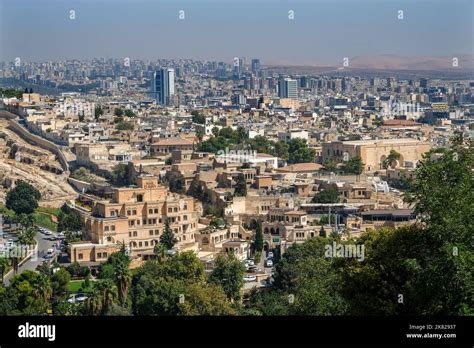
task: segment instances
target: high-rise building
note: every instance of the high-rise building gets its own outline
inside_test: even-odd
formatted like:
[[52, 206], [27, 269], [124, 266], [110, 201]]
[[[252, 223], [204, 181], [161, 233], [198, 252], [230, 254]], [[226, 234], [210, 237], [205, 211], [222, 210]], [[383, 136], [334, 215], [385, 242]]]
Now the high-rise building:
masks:
[[251, 64], [252, 69], [252, 73], [257, 76], [259, 76], [260, 70], [260, 60], [258, 59], [252, 59]]
[[240, 58], [236, 57], [235, 59], [234, 57], [233, 68], [233, 77], [236, 78], [241, 78], [244, 72], [244, 68], [245, 62], [243, 58]]
[[163, 105], [172, 105], [173, 99], [175, 92], [175, 73], [174, 69], [170, 68], [163, 68], [158, 71], [154, 72], [152, 81], [151, 86], [151, 92], [152, 98], [156, 100], [157, 103]]
[[279, 82], [279, 89], [278, 94], [280, 98], [298, 99], [298, 95], [297, 80], [292, 79], [288, 78], [281, 78]]

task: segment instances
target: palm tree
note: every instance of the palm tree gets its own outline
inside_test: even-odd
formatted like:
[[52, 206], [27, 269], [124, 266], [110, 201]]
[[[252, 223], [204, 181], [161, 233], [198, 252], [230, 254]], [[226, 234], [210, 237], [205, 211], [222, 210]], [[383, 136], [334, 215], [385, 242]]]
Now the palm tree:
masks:
[[4, 279], [4, 275], [6, 270], [10, 263], [9, 259], [3, 256], [1, 257], [0, 258], [0, 266], [1, 280], [3, 284]]
[[90, 293], [88, 297], [85, 302], [85, 306], [86, 312], [90, 315], [96, 316], [101, 314], [103, 307], [103, 300], [101, 292], [95, 287], [94, 287]]
[[117, 291], [117, 287], [111, 279], [103, 279], [96, 283], [97, 290], [99, 291], [102, 301], [102, 308], [101, 315], [105, 314], [110, 307], [116, 302], [118, 295]]
[[122, 306], [126, 303], [127, 296], [129, 287], [132, 279], [130, 271], [127, 264], [121, 263], [116, 266], [114, 274], [117, 283], [119, 300]]
[[42, 298], [45, 303], [49, 301], [51, 297], [53, 292], [50, 280], [47, 276], [43, 274], [39, 274], [36, 279], [34, 286], [34, 293], [35, 297]]

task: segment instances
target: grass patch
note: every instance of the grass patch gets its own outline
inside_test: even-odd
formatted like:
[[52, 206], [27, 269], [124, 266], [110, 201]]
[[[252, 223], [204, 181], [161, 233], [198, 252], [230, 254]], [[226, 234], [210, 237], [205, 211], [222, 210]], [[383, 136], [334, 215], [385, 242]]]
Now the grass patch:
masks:
[[82, 280], [71, 280], [68, 284], [68, 289], [70, 293], [78, 293], [82, 292], [86, 293], [91, 291], [93, 287], [94, 281], [90, 279], [90, 283], [89, 287], [85, 288], [83, 286], [84, 282], [83, 278]]
[[59, 215], [61, 211], [61, 209], [59, 208], [39, 207], [36, 210], [36, 212], [39, 212], [47, 214], [57, 216], [55, 217], [59, 217]]
[[52, 231], [57, 231], [57, 223], [55, 223], [51, 220], [51, 216], [49, 214], [40, 212], [35, 212], [33, 215], [36, 224], [40, 226], [48, 229]]

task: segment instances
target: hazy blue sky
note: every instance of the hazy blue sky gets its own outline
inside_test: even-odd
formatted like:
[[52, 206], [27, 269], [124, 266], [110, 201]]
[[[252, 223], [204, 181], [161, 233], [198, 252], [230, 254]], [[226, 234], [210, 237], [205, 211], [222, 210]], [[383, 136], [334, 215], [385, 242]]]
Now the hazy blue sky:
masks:
[[[69, 58], [116, 57], [145, 58], [190, 58], [231, 61], [234, 56], [259, 57], [263, 63], [329, 64], [346, 57], [387, 54], [406, 56], [446, 56], [473, 54], [474, 0], [102, 0], [0, 0], [0, 60], [11, 60], [18, 56], [25, 61], [57, 60]], [[69, 19], [69, 10], [76, 10], [76, 20]], [[185, 10], [185, 20], [178, 20], [179, 10]], [[294, 10], [295, 20], [288, 20], [288, 10]], [[404, 20], [398, 20], [398, 10], [404, 10]]]

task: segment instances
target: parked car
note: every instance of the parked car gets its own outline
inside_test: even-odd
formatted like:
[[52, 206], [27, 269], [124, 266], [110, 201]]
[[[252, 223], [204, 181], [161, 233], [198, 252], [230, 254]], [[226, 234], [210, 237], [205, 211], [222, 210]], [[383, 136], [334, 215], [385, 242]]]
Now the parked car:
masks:
[[255, 264], [253, 260], [247, 259], [249, 260], [247, 260], [244, 262], [250, 266], [254, 266]]
[[88, 297], [83, 294], [77, 294], [75, 298], [75, 301], [78, 302], [84, 302]]
[[273, 258], [274, 254], [273, 256], [273, 252], [268, 252], [268, 258]]
[[266, 261], [266, 267], [273, 267], [273, 261], [269, 259], [267, 260]]
[[252, 282], [256, 281], [257, 277], [256, 279], [256, 276], [252, 275], [248, 275], [244, 276], [243, 280], [246, 282]]

